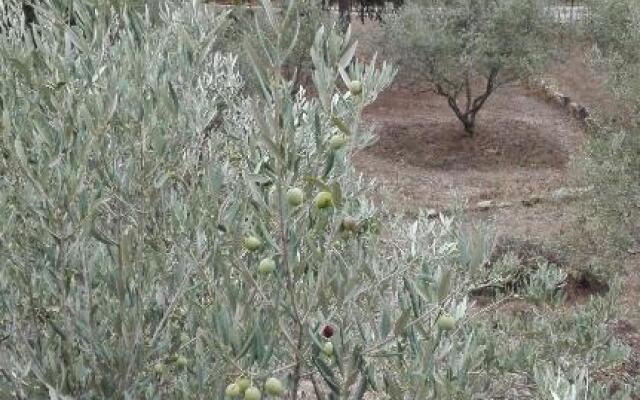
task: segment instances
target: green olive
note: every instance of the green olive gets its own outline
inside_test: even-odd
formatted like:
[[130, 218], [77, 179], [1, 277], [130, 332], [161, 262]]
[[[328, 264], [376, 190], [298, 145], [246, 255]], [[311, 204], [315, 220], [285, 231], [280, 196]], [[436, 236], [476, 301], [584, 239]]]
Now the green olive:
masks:
[[274, 272], [276, 269], [276, 264], [274, 260], [270, 258], [264, 258], [259, 264], [258, 268], [258, 272], [263, 273], [261, 274], [266, 274]]
[[181, 355], [179, 356], [178, 356], [175, 362], [176, 366], [179, 368], [184, 368], [187, 366], [188, 362], [187, 358]]
[[249, 379], [244, 377], [239, 379], [238, 380], [236, 383], [237, 384], [239, 388], [241, 393], [243, 393], [250, 387], [251, 383]]
[[362, 87], [362, 82], [358, 80], [352, 80], [349, 86], [350, 93], [357, 96], [361, 94], [363, 86]]
[[445, 331], [450, 331], [454, 329], [455, 327], [455, 322], [454, 318], [450, 315], [445, 313], [440, 316], [437, 321], [437, 325], [440, 330]]
[[322, 350], [324, 354], [328, 357], [329, 357], [333, 356], [334, 352], [333, 342], [326, 342], [324, 345]]
[[273, 396], [281, 396], [284, 392], [284, 388], [280, 380], [276, 379], [278, 378], [271, 377], [266, 380], [265, 385], [265, 390], [268, 395]]
[[248, 387], [244, 393], [244, 399], [247, 400], [260, 400], [261, 398], [261, 394], [260, 390], [255, 387]]
[[249, 236], [244, 239], [244, 246], [247, 250], [252, 251], [258, 250], [262, 245], [262, 242], [258, 237], [254, 236]]
[[304, 192], [299, 188], [294, 188], [296, 187], [289, 189], [286, 194], [287, 201], [292, 207], [296, 207], [302, 204], [304, 200]]
[[341, 134], [336, 134], [331, 137], [329, 141], [329, 147], [333, 150], [337, 150], [343, 147], [347, 143], [347, 139], [345, 135]]
[[333, 197], [331, 193], [327, 191], [322, 191], [317, 194], [314, 200], [314, 202], [315, 206], [319, 209], [323, 209], [328, 208], [333, 206]]
[[228, 397], [236, 397], [240, 395], [241, 389], [240, 391], [240, 386], [236, 383], [232, 383], [227, 386], [225, 390], [225, 395]]

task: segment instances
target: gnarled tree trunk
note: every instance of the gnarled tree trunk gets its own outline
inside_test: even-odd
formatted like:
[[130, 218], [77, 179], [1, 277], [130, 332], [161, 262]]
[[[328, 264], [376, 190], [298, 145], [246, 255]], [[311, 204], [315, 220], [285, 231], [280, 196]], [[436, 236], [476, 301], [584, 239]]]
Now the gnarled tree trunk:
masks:
[[[452, 92], [446, 91], [440, 84], [436, 85], [436, 93], [447, 98], [448, 104], [463, 125], [465, 131], [469, 137], [473, 137], [475, 133], [475, 122], [477, 114], [490, 96], [496, 90], [496, 81], [499, 71], [497, 68], [491, 70], [489, 74], [486, 78], [486, 84], [484, 92], [477, 97], [473, 98], [471, 90], [472, 81], [470, 72], [468, 72], [466, 78], [462, 84]], [[458, 103], [458, 97], [464, 89], [466, 97], [464, 108], [461, 108]]]
[[345, 32], [351, 21], [351, 0], [338, 0], [339, 17], [339, 21], [342, 28]]

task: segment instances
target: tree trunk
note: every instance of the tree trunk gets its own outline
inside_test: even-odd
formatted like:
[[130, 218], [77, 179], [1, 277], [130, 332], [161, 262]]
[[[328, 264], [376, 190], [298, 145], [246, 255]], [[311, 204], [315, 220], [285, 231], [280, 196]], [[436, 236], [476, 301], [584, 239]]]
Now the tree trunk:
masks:
[[457, 97], [454, 93], [454, 95], [447, 95], [447, 100], [450, 107], [454, 112], [454, 113], [463, 126], [465, 131], [469, 137], [474, 137], [475, 121], [476, 115], [480, 108], [475, 109], [467, 107], [464, 111], [459, 108], [457, 101]]
[[25, 18], [25, 22], [30, 28], [35, 22], [37, 25], [37, 20], [34, 8], [32, 4], [23, 2], [22, 6], [22, 10]]
[[346, 31], [351, 21], [351, 0], [338, 0], [339, 14], [339, 22], [341, 27], [343, 31]]
[[[465, 131], [469, 137], [473, 137], [475, 132], [475, 121], [477, 114], [490, 96], [496, 88], [496, 80], [500, 69], [494, 68], [490, 72], [486, 79], [486, 86], [483, 94], [473, 98], [471, 91], [471, 87], [472, 81], [469, 73], [459, 87], [454, 90], [446, 90], [439, 84], [435, 84], [436, 94], [446, 97], [449, 106], [463, 125]], [[458, 97], [463, 91], [466, 95], [466, 105], [461, 108], [458, 104]]]
[[467, 115], [467, 116], [460, 119], [464, 127], [465, 132], [467, 133], [469, 137], [473, 137], [475, 132], [475, 113], [472, 115]]

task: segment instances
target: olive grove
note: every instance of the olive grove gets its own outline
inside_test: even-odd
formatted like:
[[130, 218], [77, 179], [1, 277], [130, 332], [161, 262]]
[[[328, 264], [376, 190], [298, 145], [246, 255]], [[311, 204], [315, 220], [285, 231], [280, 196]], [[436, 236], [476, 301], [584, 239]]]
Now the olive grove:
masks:
[[[38, 25], [31, 40], [25, 40], [25, 25], [18, 9], [8, 14], [11, 24], [0, 35], [0, 179], [0, 398], [32, 399], [239, 398], [257, 400], [263, 397], [337, 399], [466, 399], [476, 397], [612, 399], [605, 383], [592, 381], [592, 375], [624, 359], [628, 350], [613, 338], [606, 325], [615, 317], [614, 294], [591, 298], [567, 314], [561, 309], [563, 272], [542, 263], [516, 291], [497, 292], [482, 306], [471, 297], [479, 288], [497, 287], [518, 268], [510, 257], [500, 258], [488, 269], [493, 237], [490, 230], [457, 216], [395, 215], [382, 203], [373, 200], [380, 188], [353, 170], [350, 153], [370, 142], [371, 132], [361, 122], [361, 113], [394, 79], [396, 68], [384, 62], [357, 60], [355, 39], [333, 24], [318, 28], [309, 50], [314, 88], [291, 90], [294, 83], [284, 68], [297, 39], [289, 27], [298, 25], [294, 0], [280, 11], [265, 0], [252, 32], [234, 49], [223, 41], [230, 13], [197, 1], [172, 1], [159, 8], [156, 21], [148, 12], [126, 8], [95, 8], [90, 1], [74, 1], [75, 25], [68, 24], [63, 10], [46, 0], [36, 10]], [[549, 304], [548, 311], [517, 316], [494, 311], [509, 300]], [[246, 94], [238, 67], [242, 50], [259, 88]], [[630, 392], [624, 387], [614, 395], [622, 399]], [[503, 57], [520, 60], [513, 51]]]

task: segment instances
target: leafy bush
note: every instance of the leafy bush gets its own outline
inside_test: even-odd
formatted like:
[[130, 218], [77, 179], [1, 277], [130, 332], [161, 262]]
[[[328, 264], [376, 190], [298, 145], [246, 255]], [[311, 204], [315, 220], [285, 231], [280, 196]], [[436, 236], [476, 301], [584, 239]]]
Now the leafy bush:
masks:
[[623, 126], [617, 121], [605, 120], [594, 121], [590, 129], [591, 135], [585, 149], [585, 157], [577, 161], [578, 182], [590, 187], [589, 195], [582, 198], [578, 205], [577, 216], [581, 233], [586, 242], [593, 254], [604, 256], [619, 255], [637, 246], [638, 236], [638, 228], [640, 189], [638, 182], [640, 178], [640, 161], [637, 156], [640, 145], [640, 129], [637, 125]]
[[481, 0], [429, 0], [408, 3], [392, 18], [385, 25], [385, 38], [388, 42], [389, 53], [394, 54], [404, 73], [417, 85], [427, 84], [439, 95], [443, 96], [470, 136], [474, 133], [476, 116], [492, 93], [502, 85], [525, 77], [541, 69], [549, 55], [552, 32], [551, 18], [545, 8], [546, 2], [539, 0], [513, 0], [505, 1]]
[[[260, 90], [256, 96], [244, 97], [235, 57], [216, 51], [216, 36], [225, 19], [197, 2], [163, 6], [158, 24], [131, 11], [105, 15], [78, 1], [76, 26], [61, 25], [58, 10], [41, 10], [35, 48], [17, 23], [0, 36], [0, 56], [7, 62], [0, 65], [0, 150], [0, 398], [223, 398], [245, 392], [246, 398], [260, 398], [259, 392], [280, 393], [280, 384], [289, 399], [297, 399], [302, 385], [309, 385], [319, 398], [361, 399], [365, 394], [396, 399], [467, 399], [475, 395], [502, 396], [514, 387], [512, 379], [524, 382], [522, 394], [548, 388], [545, 378], [533, 383], [535, 368], [594, 371], [615, 362], [622, 353], [607, 333], [606, 324], [612, 318], [610, 298], [594, 299], [576, 313], [514, 317], [492, 313], [501, 303], [474, 310], [467, 294], [482, 274], [487, 240], [467, 237], [452, 218], [429, 219], [425, 212], [410, 220], [387, 214], [368, 199], [375, 187], [352, 171], [349, 154], [367, 136], [359, 124], [359, 114], [392, 80], [395, 70], [384, 63], [378, 68], [352, 61], [355, 43], [335, 29], [319, 29], [311, 51], [316, 98], [301, 91], [292, 96], [292, 82], [283, 77], [282, 67], [291, 42], [281, 40], [289, 14], [276, 14], [267, 3], [263, 4], [268, 29], [247, 45], [249, 53], [270, 63], [253, 65]], [[590, 391], [600, 390], [604, 385], [592, 384]], [[338, 88], [340, 78], [349, 91]]]
[[638, 56], [640, 49], [640, 6], [634, 1], [607, 1], [590, 2], [588, 17], [584, 24], [585, 31], [593, 44], [592, 57], [594, 67], [604, 73], [619, 105], [618, 111], [608, 115], [599, 114], [592, 121], [589, 129], [590, 135], [586, 148], [586, 157], [577, 161], [580, 183], [592, 189], [580, 205], [578, 213], [581, 230], [587, 234], [582, 236], [589, 240], [589, 247], [596, 249], [596, 253], [610, 255], [628, 250], [638, 243], [638, 200], [640, 196], [640, 162], [637, 155], [640, 148], [640, 120], [637, 115], [640, 108], [640, 60]]
[[602, 1], [593, 1], [589, 3], [589, 12], [584, 23], [588, 37], [594, 45], [592, 54], [595, 67], [600, 69], [607, 73], [610, 85], [619, 97], [631, 110], [632, 115], [636, 115], [640, 104], [640, 77], [637, 68], [640, 63], [640, 6], [636, 1], [624, 0], [619, 1], [606, 0]]
[[609, 57], [619, 55], [624, 57], [627, 62], [632, 63], [639, 61], [637, 52], [635, 51], [640, 40], [639, 34], [636, 28], [638, 25], [640, 8], [636, 2], [631, 0], [621, 0], [617, 1], [609, 0], [593, 1], [588, 3], [589, 11], [586, 15], [585, 23], [588, 32], [594, 42], [605, 55]]

